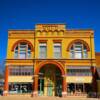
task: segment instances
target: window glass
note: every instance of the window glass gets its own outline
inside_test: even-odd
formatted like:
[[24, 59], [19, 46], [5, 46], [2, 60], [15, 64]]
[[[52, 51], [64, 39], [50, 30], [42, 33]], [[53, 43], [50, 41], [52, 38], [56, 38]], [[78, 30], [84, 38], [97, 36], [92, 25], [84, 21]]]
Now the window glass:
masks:
[[54, 43], [54, 58], [61, 58], [61, 43]]
[[18, 51], [15, 51], [14, 56], [14, 58], [18, 58]]
[[18, 59], [16, 58], [20, 59], [24, 59], [31, 58], [31, 50], [30, 46], [26, 43], [19, 43], [17, 47], [15, 48], [14, 53], [14, 58], [15, 58]]
[[80, 68], [81, 69], [77, 68], [79, 69], [74, 69], [74, 66], [72, 70], [72, 67], [70, 70], [70, 66], [67, 70], [67, 75], [72, 76], [91, 76], [92, 74], [91, 70], [90, 69], [86, 69], [82, 68], [84, 69]]
[[34, 66], [12, 66], [14, 67], [9, 67], [10, 71], [9, 69], [10, 73], [9, 71], [10, 75], [16, 75], [20, 76], [25, 75], [33, 75], [33, 70], [34, 72], [33, 67]]
[[75, 44], [75, 48], [73, 48], [77, 51], [81, 51], [82, 49], [82, 45], [80, 44]]
[[81, 59], [82, 57], [82, 52], [80, 51], [76, 51], [75, 54], [75, 58], [77, 59]]
[[47, 48], [46, 43], [40, 43], [39, 46], [39, 58], [46, 58], [47, 54]]
[[81, 59], [85, 58], [85, 60], [88, 56], [87, 50], [86, 46], [85, 46], [81, 43], [76, 43], [72, 45], [70, 49], [70, 58], [73, 59]]

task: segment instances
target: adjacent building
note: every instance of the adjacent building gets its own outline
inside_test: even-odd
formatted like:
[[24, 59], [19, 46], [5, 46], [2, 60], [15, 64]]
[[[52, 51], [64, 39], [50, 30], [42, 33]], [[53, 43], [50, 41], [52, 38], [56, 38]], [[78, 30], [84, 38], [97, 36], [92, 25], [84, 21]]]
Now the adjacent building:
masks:
[[8, 41], [7, 54], [5, 70], [5, 78], [4, 91], [4, 95], [11, 94], [21, 94], [28, 93], [33, 95], [34, 96], [58, 96], [77, 95], [84, 95], [90, 92], [97, 92], [97, 82], [98, 77], [97, 73], [96, 58], [95, 52], [94, 37], [94, 31], [92, 30], [83, 30], [67, 29], [65, 24], [37, 24], [34, 30], [9, 30], [8, 33]]

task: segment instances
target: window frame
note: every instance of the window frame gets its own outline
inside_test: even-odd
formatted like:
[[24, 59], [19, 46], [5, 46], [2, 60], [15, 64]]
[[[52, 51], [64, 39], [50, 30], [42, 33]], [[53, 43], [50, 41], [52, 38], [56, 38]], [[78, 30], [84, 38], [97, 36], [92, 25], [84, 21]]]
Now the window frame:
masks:
[[[34, 73], [34, 67], [32, 66], [13, 66], [9, 67], [9, 75], [12, 76], [32, 76]], [[29, 75], [29, 73], [30, 73], [30, 74]]]
[[[58, 59], [62, 57], [62, 46], [61, 46], [61, 42], [54, 42], [54, 44], [53, 44], [53, 56], [54, 58]], [[55, 47], [60, 47], [58, 51], [57, 50], [55, 50]], [[56, 56], [56, 54], [59, 54], [59, 56], [58, 55]], [[57, 48], [56, 49], [57, 49]]]
[[[47, 58], [47, 43], [45, 42], [39, 42], [39, 57], [40, 59], [44, 59]], [[45, 47], [45, 49], [43, 48], [42, 49], [44, 49], [44, 51], [41, 51], [41, 48], [41, 47]]]
[[[30, 45], [28, 43], [24, 43], [24, 42], [18, 43], [18, 45], [14, 48], [14, 59], [30, 59], [31, 58], [31, 53], [32, 52], [30, 48], [30, 55], [28, 55], [28, 52], [30, 47], [31, 48]], [[23, 55], [23, 57], [21, 57], [21, 54]], [[17, 54], [15, 54], [15, 52], [17, 52]], [[22, 44], [24, 44], [23, 46]], [[18, 49], [16, 50], [16, 48]], [[30, 56], [30, 57], [27, 57]], [[16, 55], [17, 55], [17, 56]]]
[[68, 76], [92, 76], [92, 72], [90, 68], [85, 68], [87, 69], [80, 67], [80, 69], [78, 68], [72, 67], [74, 68], [71, 67], [72, 68], [68, 67], [70, 68], [66, 68], [67, 77]]
[[[88, 59], [88, 51], [85, 45], [79, 42], [80, 43], [76, 43], [72, 44], [71, 48], [70, 49], [70, 58], [73, 59]], [[79, 54], [80, 57], [77, 56], [78, 52], [80, 55]], [[77, 48], [77, 47], [81, 47], [82, 48]]]

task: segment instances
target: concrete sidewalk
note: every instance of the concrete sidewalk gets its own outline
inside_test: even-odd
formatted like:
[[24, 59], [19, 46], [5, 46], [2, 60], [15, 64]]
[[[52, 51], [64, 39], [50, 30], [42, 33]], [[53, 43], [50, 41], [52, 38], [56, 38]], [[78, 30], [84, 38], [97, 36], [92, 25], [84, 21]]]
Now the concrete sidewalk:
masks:
[[100, 100], [100, 99], [95, 98], [91, 98], [77, 97], [68, 97], [64, 98], [58, 97], [44, 97], [46, 96], [42, 97], [33, 97], [25, 95], [26, 96], [21, 95], [17, 96], [19, 95], [13, 95], [9, 96], [0, 96], [0, 100]]

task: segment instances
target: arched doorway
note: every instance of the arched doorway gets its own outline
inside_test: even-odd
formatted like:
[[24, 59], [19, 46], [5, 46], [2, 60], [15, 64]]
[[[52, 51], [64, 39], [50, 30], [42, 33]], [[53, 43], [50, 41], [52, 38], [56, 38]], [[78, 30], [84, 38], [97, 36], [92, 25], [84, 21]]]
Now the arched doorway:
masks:
[[51, 64], [46, 64], [48, 65], [45, 65], [40, 69], [39, 74], [38, 87], [38, 91], [39, 95], [52, 96], [61, 96], [62, 94], [62, 77], [60, 69], [55, 65]]
[[65, 75], [65, 72], [63, 67], [60, 63], [52, 61], [53, 62], [44, 62], [40, 64], [40, 65], [35, 72], [35, 76], [36, 76], [34, 80], [34, 92], [36, 96], [36, 92], [40, 97], [41, 95], [48, 96], [62, 96], [64, 92], [65, 94], [66, 90], [66, 81], [65, 77], [61, 77]]

